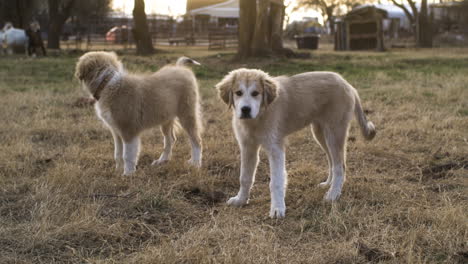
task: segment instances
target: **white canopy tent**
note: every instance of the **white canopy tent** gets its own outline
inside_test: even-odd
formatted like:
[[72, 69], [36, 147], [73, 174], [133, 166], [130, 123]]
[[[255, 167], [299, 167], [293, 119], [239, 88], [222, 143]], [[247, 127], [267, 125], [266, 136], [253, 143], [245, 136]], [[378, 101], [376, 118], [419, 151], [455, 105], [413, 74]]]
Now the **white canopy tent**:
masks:
[[196, 9], [191, 10], [186, 14], [190, 16], [203, 15], [208, 15], [213, 18], [238, 18], [239, 16], [239, 0], [228, 0], [228, 1], [217, 4], [212, 5], [203, 7]]

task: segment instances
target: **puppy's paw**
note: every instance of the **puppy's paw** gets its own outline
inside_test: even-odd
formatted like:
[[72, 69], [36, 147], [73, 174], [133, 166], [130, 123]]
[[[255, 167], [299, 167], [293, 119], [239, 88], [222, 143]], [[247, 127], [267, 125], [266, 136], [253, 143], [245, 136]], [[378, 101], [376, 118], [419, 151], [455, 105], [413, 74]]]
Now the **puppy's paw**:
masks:
[[165, 164], [169, 162], [169, 160], [167, 159], [163, 159], [159, 158], [161, 159], [155, 160], [151, 163], [151, 166], [157, 166]]
[[237, 196], [233, 197], [231, 197], [227, 202], [227, 204], [231, 206], [240, 207], [248, 203], [248, 199], [241, 199]]
[[123, 176], [130, 176], [135, 173], [136, 169], [132, 169], [134, 170], [124, 170]]
[[337, 189], [333, 189], [331, 188], [325, 195], [324, 200], [330, 202], [336, 201], [339, 198], [341, 194], [341, 190]]
[[277, 205], [272, 205], [270, 211], [270, 218], [276, 218], [278, 219], [283, 218], [285, 217], [286, 207], [283, 205], [275, 206]]
[[121, 171], [123, 168], [123, 162], [116, 162], [115, 169], [117, 171]]
[[201, 166], [201, 160], [195, 160], [191, 159], [187, 161], [188, 164], [197, 168], [200, 168]]
[[325, 188], [329, 186], [331, 184], [329, 182], [325, 181], [326, 182], [322, 182], [317, 185], [319, 188]]

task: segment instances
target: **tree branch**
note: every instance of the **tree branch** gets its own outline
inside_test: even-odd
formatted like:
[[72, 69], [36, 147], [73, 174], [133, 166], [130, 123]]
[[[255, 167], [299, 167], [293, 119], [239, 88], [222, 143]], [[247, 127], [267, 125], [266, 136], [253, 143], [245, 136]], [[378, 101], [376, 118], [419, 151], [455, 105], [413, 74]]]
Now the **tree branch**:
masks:
[[[395, 1], [397, 0], [392, 0], [393, 4], [394, 4], [403, 10], [408, 19], [409, 19], [412, 25], [414, 22], [414, 12], [412, 15], [409, 11], [404, 5], [397, 2]], [[411, 0], [407, 1], [410, 2], [410, 1]]]
[[61, 21], [63, 21], [63, 23], [70, 17], [72, 9], [73, 8], [75, 4], [75, 0], [70, 0], [62, 9], [60, 16]]

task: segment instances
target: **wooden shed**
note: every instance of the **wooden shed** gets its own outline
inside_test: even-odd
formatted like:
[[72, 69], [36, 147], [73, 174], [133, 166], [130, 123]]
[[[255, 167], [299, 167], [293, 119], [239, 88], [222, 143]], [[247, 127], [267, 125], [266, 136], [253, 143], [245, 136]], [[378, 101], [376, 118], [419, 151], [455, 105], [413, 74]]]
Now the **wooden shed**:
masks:
[[335, 43], [335, 50], [371, 50], [384, 51], [384, 37], [382, 23], [383, 19], [387, 17], [387, 11], [371, 6], [363, 6], [362, 8], [358, 8], [351, 11], [339, 20], [336, 22]]

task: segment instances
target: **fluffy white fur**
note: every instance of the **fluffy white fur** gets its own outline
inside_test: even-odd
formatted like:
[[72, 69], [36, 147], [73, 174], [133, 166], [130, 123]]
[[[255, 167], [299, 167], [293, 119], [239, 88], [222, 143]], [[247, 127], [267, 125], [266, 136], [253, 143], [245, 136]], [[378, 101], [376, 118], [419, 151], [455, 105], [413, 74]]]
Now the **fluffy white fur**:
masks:
[[199, 64], [189, 58], [181, 57], [175, 65], [169, 65], [150, 75], [139, 75], [127, 73], [115, 53], [103, 52], [89, 52], [82, 56], [77, 63], [75, 76], [82, 82], [85, 88], [97, 101], [95, 105], [97, 115], [107, 126], [113, 135], [115, 148], [114, 155], [118, 171], [123, 167], [124, 175], [132, 174], [136, 169], [140, 147], [140, 134], [145, 130], [159, 125], [164, 136], [164, 150], [159, 159], [154, 161], [153, 165], [161, 164], [169, 160], [172, 154], [172, 148], [176, 140], [175, 133], [179, 122], [189, 136], [192, 148], [189, 163], [197, 167], [201, 167], [202, 153], [201, 136], [202, 128], [199, 98], [197, 81], [192, 71], [182, 65], [186, 63]]
[[326, 200], [333, 201], [339, 198], [345, 178], [345, 153], [348, 128], [353, 116], [357, 118], [364, 137], [369, 140], [375, 136], [375, 129], [373, 124], [367, 120], [363, 112], [357, 91], [338, 74], [330, 72], [310, 72], [288, 77], [284, 76], [273, 78], [263, 71], [247, 69], [239, 69], [229, 73], [217, 86], [221, 99], [233, 109], [233, 117], [232, 121], [234, 132], [240, 148], [241, 156], [240, 189], [237, 195], [229, 199], [227, 203], [234, 206], [241, 206], [248, 203], [250, 193], [254, 180], [257, 166], [260, 147], [264, 148], [268, 155], [271, 177], [270, 187], [271, 197], [270, 217], [275, 218], [284, 217], [286, 209], [285, 196], [287, 181], [287, 174], [285, 166], [285, 140], [288, 135], [309, 125], [316, 140], [327, 155], [329, 166], [329, 174], [327, 180], [319, 186], [331, 186], [325, 196]]

